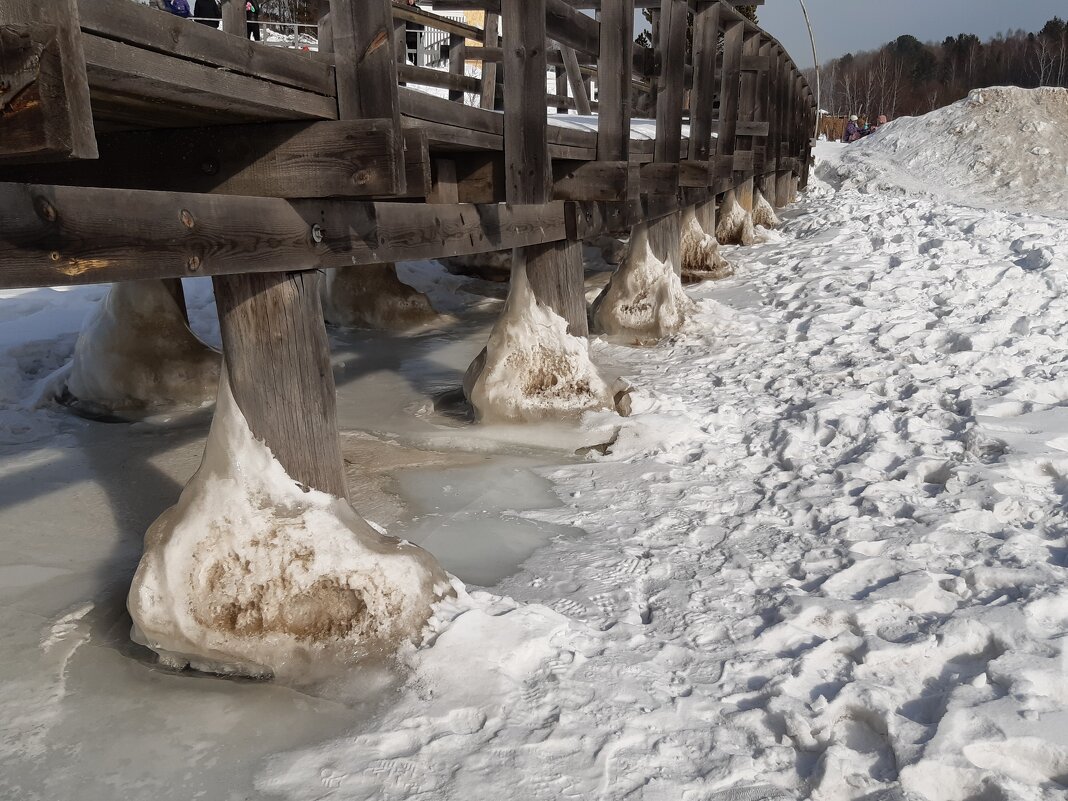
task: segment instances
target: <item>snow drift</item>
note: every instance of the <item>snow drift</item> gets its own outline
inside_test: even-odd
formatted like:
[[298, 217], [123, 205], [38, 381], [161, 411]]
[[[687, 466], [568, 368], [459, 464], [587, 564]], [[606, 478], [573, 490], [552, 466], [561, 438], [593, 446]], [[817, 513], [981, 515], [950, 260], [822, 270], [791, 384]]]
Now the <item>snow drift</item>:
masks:
[[589, 410], [608, 410], [613, 408], [613, 392], [590, 359], [586, 340], [568, 334], [566, 320], [538, 302], [528, 281], [522, 256], [516, 250], [510, 290], [504, 310], [494, 326], [486, 349], [471, 365], [464, 380], [464, 391], [480, 420], [518, 422], [578, 416]]
[[128, 607], [134, 622], [132, 638], [158, 652], [163, 663], [176, 668], [189, 666], [210, 672], [308, 679], [310, 672], [392, 652], [401, 642], [416, 638], [431, 613], [431, 605], [451, 590], [448, 578], [429, 554], [413, 545], [381, 535], [358, 516], [347, 501], [316, 491], [303, 492], [263, 443], [254, 438], [224, 378], [220, 383], [218, 404], [201, 465], [175, 504], [156, 520], [145, 535], [145, 549], [129, 594]]
[[648, 223], [641, 223], [633, 227], [627, 255], [593, 305], [592, 321], [597, 332], [611, 335], [631, 337], [647, 340], [658, 339], [677, 332], [694, 306], [684, 291], [674, 265], [659, 260], [651, 250]]
[[89, 318], [77, 342], [71, 364], [57, 378], [61, 384], [54, 393], [64, 402], [90, 413], [97, 413], [210, 403], [214, 399], [218, 383], [220, 355], [199, 340], [188, 326], [175, 299], [160, 280], [116, 282]]
[[900, 187], [910, 192], [938, 193], [963, 204], [1017, 211], [1030, 211], [1068, 219], [1068, 90], [1061, 88], [1020, 89], [1011, 86], [975, 90], [964, 100], [920, 117], [898, 119], [843, 151], [840, 168], [829, 165], [820, 172], [823, 178], [842, 185], [877, 192]]

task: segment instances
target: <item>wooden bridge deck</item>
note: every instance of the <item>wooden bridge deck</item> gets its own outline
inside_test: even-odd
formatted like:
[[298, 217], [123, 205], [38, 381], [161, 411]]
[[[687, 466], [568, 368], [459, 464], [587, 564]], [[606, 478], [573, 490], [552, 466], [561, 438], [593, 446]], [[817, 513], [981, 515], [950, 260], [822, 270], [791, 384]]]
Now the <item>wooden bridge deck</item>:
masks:
[[[232, 35], [123, 0], [7, 0], [1, 20], [4, 44], [0, 161], [0, 287], [314, 268], [463, 254], [626, 230], [633, 222], [708, 201], [747, 181], [788, 172], [804, 180], [808, 158], [808, 123], [814, 104], [807, 84], [779, 42], [723, 3], [663, 0], [655, 49], [633, 45], [632, 0], [604, 4], [599, 21], [576, 10], [601, 3], [560, 0], [518, 3], [498, 0], [437, 0], [437, 8], [481, 8], [488, 13], [487, 31], [382, 0], [333, 0], [318, 54], [273, 48], [244, 39], [244, 19], [226, 7]], [[403, 40], [405, 20], [438, 27], [452, 35], [451, 68], [446, 72], [397, 63], [394, 41]], [[548, 124], [545, 110], [570, 106], [599, 111], [597, 131]], [[527, 199], [509, 191], [515, 169], [544, 171], [543, 186]], [[631, 137], [629, 122], [635, 106], [654, 113], [656, 137]], [[571, 94], [544, 92], [544, 69], [555, 62], [570, 81]], [[485, 80], [460, 74], [468, 58], [483, 61]], [[448, 100], [414, 88], [418, 83], [450, 91]], [[692, 15], [695, 46], [687, 53], [684, 27]], [[590, 78], [597, 83], [599, 103], [591, 104], [587, 95]], [[538, 33], [508, 28], [520, 19]], [[463, 103], [465, 93], [479, 95], [478, 107]]]

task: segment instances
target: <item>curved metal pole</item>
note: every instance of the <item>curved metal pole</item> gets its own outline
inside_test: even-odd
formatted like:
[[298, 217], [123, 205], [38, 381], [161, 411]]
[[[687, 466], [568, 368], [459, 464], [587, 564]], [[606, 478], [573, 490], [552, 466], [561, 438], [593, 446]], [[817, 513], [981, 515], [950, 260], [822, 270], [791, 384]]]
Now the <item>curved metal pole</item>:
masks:
[[804, 0], [799, 0], [809, 34], [812, 50], [816, 81], [816, 97], [817, 103], [815, 129], [814, 138], [818, 140], [821, 115], [822, 102], [821, 99], [821, 79], [814, 34], [808, 11]]

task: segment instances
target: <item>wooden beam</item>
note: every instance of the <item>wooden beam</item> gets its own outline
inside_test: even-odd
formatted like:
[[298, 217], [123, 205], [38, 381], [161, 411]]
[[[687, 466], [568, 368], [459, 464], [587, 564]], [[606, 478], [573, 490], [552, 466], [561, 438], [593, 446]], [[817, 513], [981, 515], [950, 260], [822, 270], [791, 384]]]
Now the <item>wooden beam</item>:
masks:
[[686, 55], [687, 7], [686, 0], [664, 0], [661, 7], [660, 35], [657, 47], [660, 57], [660, 72], [657, 78], [656, 132], [654, 161], [677, 163], [680, 158], [680, 149], [683, 97], [683, 71]]
[[0, 162], [95, 158], [97, 154], [93, 121], [76, 0], [53, 0], [47, 3], [36, 0], [4, 0], [0, 10]]
[[720, 25], [720, 4], [699, 5], [695, 15], [693, 41], [694, 82], [691, 94], [689, 158], [695, 161], [707, 161], [713, 152], [712, 125], [715, 113], [714, 100], [719, 88], [716, 70]]
[[333, 66], [285, 48], [268, 47], [250, 41], [246, 34], [244, 2], [233, 4], [239, 15], [239, 26], [231, 35], [204, 25], [189, 25], [189, 21], [128, 0], [78, 0], [82, 30], [101, 36], [167, 55], [193, 61], [219, 69], [332, 97], [336, 91]]
[[[391, 195], [397, 169], [403, 168], [394, 162], [396, 133], [388, 119], [303, 123], [277, 123], [110, 133], [99, 136], [100, 159], [61, 165], [30, 165], [0, 170], [0, 181], [205, 193], [209, 192], [262, 197], [369, 197]], [[419, 128], [404, 129], [408, 190], [421, 197], [429, 190], [429, 161], [426, 131]]]
[[543, 203], [548, 199], [551, 186], [551, 172], [547, 144], [547, 123], [545, 109], [546, 81], [546, 25], [545, 16], [546, 0], [503, 0], [502, 16], [505, 58], [504, 140], [507, 182], [506, 187], [508, 202], [522, 204]]
[[1, 183], [0, 194], [0, 288], [84, 284], [114, 281], [252, 272], [274, 272], [414, 260], [471, 254], [561, 240], [566, 237], [567, 203], [559, 201], [529, 205], [487, 204], [434, 205], [419, 203], [330, 200], [300, 200]]
[[554, 178], [553, 199], [560, 200], [603, 201], [623, 201], [631, 194], [637, 194], [638, 180], [638, 165], [627, 162], [554, 160], [552, 165]]
[[592, 114], [592, 110], [586, 88], [579, 67], [574, 49], [566, 45], [561, 45], [560, 50], [568, 83], [579, 114], [588, 116]]

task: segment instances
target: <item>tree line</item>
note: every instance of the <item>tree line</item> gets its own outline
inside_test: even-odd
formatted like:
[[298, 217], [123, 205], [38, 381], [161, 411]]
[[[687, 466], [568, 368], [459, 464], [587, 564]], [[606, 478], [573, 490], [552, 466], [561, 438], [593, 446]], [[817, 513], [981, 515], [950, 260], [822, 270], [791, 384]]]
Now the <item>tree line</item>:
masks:
[[883, 113], [891, 118], [924, 114], [966, 97], [972, 89], [1003, 85], [1031, 88], [1042, 86], [1068, 87], [1068, 24], [1056, 16], [1035, 33], [1018, 30], [998, 35], [984, 42], [971, 33], [948, 37], [942, 43], [922, 43], [914, 36], [904, 35], [876, 50], [844, 55], [825, 64], [822, 69], [822, 107], [834, 116], [856, 115], [873, 120]]

